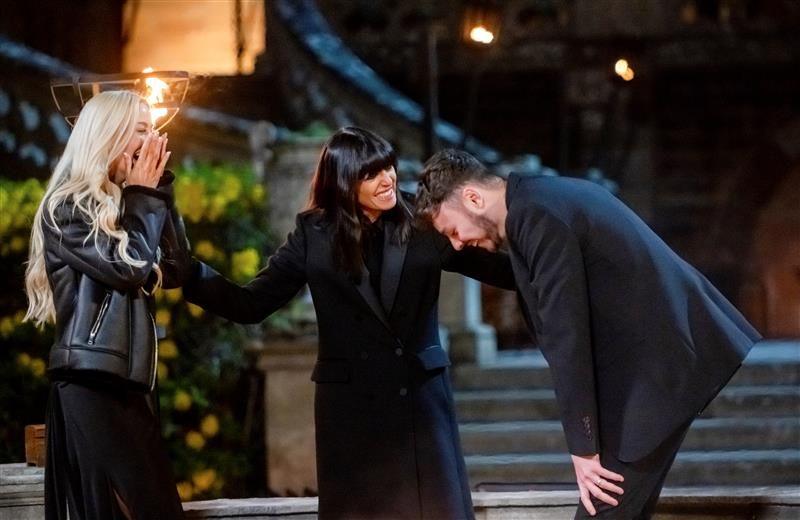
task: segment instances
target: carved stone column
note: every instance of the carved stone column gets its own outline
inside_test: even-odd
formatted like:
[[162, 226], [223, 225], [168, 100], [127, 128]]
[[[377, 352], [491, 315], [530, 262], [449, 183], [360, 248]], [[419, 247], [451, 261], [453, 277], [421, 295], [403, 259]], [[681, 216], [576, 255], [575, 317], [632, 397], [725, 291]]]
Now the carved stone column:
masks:
[[492, 362], [496, 358], [497, 348], [495, 329], [482, 321], [481, 289], [479, 282], [457, 274], [444, 272], [442, 276], [442, 281], [439, 302], [440, 323], [448, 329], [449, 349], [450, 358], [453, 363], [465, 363], [484, 364]]
[[313, 405], [315, 385], [310, 379], [317, 352], [317, 336], [305, 336], [300, 338], [270, 339], [265, 342], [258, 361], [258, 367], [264, 374], [265, 435], [267, 484], [270, 490], [279, 494], [301, 496], [317, 489], [314, 416]]

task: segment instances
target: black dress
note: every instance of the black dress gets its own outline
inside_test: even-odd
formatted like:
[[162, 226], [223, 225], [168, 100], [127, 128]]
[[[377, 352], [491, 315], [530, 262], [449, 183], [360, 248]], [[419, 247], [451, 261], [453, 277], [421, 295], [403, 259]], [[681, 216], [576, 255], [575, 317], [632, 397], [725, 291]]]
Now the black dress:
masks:
[[70, 520], [143, 519], [170, 519], [183, 518], [183, 512], [167, 454], [162, 441], [158, 417], [154, 407], [155, 395], [114, 387], [106, 383], [54, 381], [51, 387], [46, 423], [47, 451], [45, 482], [46, 519], [66, 520], [68, 507]]

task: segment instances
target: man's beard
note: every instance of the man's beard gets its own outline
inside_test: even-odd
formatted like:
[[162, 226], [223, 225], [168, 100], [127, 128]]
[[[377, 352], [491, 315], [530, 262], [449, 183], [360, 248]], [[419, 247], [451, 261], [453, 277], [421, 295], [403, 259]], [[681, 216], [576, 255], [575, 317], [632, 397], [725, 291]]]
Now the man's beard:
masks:
[[494, 246], [493, 252], [505, 248], [505, 239], [501, 237], [499, 232], [495, 223], [488, 218], [482, 215], [469, 214], [473, 224], [481, 228], [487, 235], [484, 240], [488, 240], [492, 242]]

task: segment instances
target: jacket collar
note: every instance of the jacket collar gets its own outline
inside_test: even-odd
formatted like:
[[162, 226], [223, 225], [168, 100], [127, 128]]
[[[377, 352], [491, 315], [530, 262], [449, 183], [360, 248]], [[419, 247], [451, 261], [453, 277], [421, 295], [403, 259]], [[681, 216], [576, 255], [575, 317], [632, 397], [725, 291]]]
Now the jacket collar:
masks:
[[505, 204], [507, 209], [511, 207], [511, 202], [518, 187], [523, 178], [523, 177], [516, 173], [510, 173], [507, 179], [506, 188]]
[[359, 283], [355, 284], [357, 290], [370, 308], [379, 319], [387, 328], [391, 329], [388, 319], [387, 313], [385, 311], [370, 282], [369, 271], [363, 265]]
[[397, 223], [392, 219], [386, 219], [384, 231], [384, 242], [383, 257], [381, 277], [381, 302], [384, 310], [389, 314], [392, 312], [401, 276], [408, 245], [408, 240], [401, 243], [397, 235]]
[[355, 286], [362, 297], [378, 318], [390, 329], [389, 316], [392, 311], [397, 294], [408, 245], [407, 241], [400, 243], [396, 236], [398, 224], [391, 219], [387, 219], [384, 223], [384, 243], [381, 276], [381, 294], [377, 295], [371, 284], [366, 266], [362, 266], [360, 281]]

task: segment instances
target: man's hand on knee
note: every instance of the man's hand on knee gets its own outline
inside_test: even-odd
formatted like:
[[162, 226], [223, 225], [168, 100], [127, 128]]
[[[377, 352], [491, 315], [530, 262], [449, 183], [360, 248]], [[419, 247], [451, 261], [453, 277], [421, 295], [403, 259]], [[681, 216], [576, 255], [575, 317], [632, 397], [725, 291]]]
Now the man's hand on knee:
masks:
[[619, 495], [623, 495], [623, 490], [613, 482], [624, 482], [623, 476], [601, 467], [599, 454], [589, 456], [571, 456], [575, 471], [580, 494], [580, 500], [590, 515], [594, 516], [597, 512], [591, 500], [591, 496], [613, 506], [618, 506], [618, 500], [607, 493], [609, 492]]

